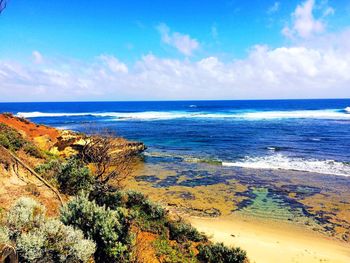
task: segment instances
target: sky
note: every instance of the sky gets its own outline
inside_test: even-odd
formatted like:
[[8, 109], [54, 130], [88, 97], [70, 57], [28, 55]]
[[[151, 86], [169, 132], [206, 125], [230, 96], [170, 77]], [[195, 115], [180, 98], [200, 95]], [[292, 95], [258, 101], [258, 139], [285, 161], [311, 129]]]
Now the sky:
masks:
[[37, 0], [33, 1], [19, 0], [9, 0], [7, 7], [0, 15], [0, 101], [97, 101], [144, 100], [267, 99], [350, 98], [350, 0], [253, 0], [249, 1], [239, 0], [183, 0], [123, 1], [105, 0], [97, 1], [65, 0], [57, 1]]

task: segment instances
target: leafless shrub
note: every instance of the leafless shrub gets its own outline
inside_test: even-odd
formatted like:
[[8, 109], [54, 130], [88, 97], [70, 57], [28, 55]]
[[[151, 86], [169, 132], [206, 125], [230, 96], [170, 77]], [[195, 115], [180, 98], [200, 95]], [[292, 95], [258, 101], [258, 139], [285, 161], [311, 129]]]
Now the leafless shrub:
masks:
[[134, 159], [133, 150], [128, 147], [125, 140], [117, 137], [110, 132], [107, 131], [101, 134], [85, 136], [84, 143], [80, 154], [80, 158], [84, 163], [93, 165], [93, 170], [96, 181], [100, 184], [106, 185], [113, 181], [113, 184], [121, 188], [124, 181], [131, 176], [133, 169], [132, 169], [135, 158]]

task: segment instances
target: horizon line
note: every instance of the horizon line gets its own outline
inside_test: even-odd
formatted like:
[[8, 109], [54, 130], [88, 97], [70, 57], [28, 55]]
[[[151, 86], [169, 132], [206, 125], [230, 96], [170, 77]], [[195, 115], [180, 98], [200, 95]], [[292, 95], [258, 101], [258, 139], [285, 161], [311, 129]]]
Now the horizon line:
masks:
[[0, 104], [11, 103], [99, 103], [128, 102], [193, 102], [226, 101], [291, 101], [312, 100], [350, 100], [350, 96], [349, 98], [303, 98], [281, 99], [186, 99], [180, 100], [182, 99], [176, 100], [98, 100], [94, 101], [94, 100], [71, 101], [0, 101]]

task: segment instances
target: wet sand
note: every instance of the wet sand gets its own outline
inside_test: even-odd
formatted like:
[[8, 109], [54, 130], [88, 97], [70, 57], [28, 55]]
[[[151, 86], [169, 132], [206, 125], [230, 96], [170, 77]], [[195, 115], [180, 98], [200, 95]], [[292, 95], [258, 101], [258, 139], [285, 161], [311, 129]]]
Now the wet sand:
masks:
[[208, 234], [213, 241], [222, 242], [227, 245], [238, 246], [246, 250], [251, 262], [263, 263], [280, 262], [286, 263], [291, 262], [300, 262], [304, 263], [323, 262], [346, 263], [350, 262], [350, 247], [349, 243], [339, 241], [325, 236], [316, 232], [294, 224], [277, 222], [272, 221], [266, 222], [253, 218], [236, 215], [216, 218], [208, 218], [188, 217], [189, 221], [199, 230]]

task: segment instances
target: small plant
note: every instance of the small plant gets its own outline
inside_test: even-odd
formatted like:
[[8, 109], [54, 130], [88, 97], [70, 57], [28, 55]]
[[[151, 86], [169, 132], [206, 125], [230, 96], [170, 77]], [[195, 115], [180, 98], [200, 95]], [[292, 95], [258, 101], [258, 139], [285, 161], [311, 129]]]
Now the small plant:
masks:
[[73, 226], [79, 228], [84, 232], [85, 236], [95, 241], [97, 246], [97, 250], [95, 254], [95, 260], [99, 262], [123, 262], [127, 261], [130, 255], [129, 252], [130, 251], [131, 237], [129, 229], [129, 219], [125, 209], [119, 208], [115, 210], [111, 210], [103, 206], [99, 206], [93, 201], [89, 201], [87, 196], [81, 194], [73, 199], [61, 209], [61, 220], [64, 224]]
[[207, 237], [203, 234], [201, 233], [195, 228], [190, 224], [181, 219], [180, 220], [175, 222], [171, 221], [167, 222], [167, 226], [169, 230], [170, 239], [175, 240], [179, 242], [189, 241], [198, 242], [207, 241]]
[[194, 253], [191, 249], [191, 248], [174, 243], [169, 242], [167, 239], [160, 237], [153, 244], [154, 247], [156, 251], [156, 255], [163, 260], [162, 261], [162, 262], [169, 263], [194, 263], [198, 262], [198, 261], [194, 255]]
[[6, 226], [0, 226], [0, 244], [9, 244], [10, 242], [10, 241], [9, 234], [10, 236], [9, 230]]
[[247, 258], [246, 253], [245, 251], [240, 249], [241, 248], [230, 248], [226, 246], [222, 243], [218, 243], [214, 244], [207, 244], [203, 245], [203, 244], [198, 246], [199, 254], [197, 255], [198, 259], [202, 262], [209, 263], [242, 263], [247, 262]]
[[37, 166], [36, 166], [34, 170], [38, 173], [44, 178], [52, 183], [52, 184], [57, 185], [57, 175], [61, 172], [62, 166], [62, 162], [58, 159], [52, 159], [48, 161]]
[[46, 210], [44, 206], [43, 206], [37, 202], [30, 198], [23, 197], [18, 200], [8, 213], [7, 218], [7, 224], [12, 234], [10, 235], [15, 236], [19, 235], [23, 232], [36, 228], [40, 228], [40, 226], [44, 223]]
[[23, 149], [26, 153], [34, 157], [39, 158], [43, 158], [43, 154], [42, 153], [36, 146], [31, 143], [27, 142], [29, 143], [25, 143]]
[[75, 195], [82, 190], [87, 191], [91, 190], [92, 186], [94, 182], [94, 179], [89, 170], [80, 160], [74, 158], [70, 158], [66, 163], [65, 162], [57, 175], [57, 179], [59, 186], [60, 190], [65, 193], [71, 195]]
[[15, 130], [4, 124], [0, 123], [0, 145], [12, 151], [16, 151], [23, 147], [26, 142], [25, 141], [22, 137], [20, 133], [19, 133]]
[[90, 240], [84, 239], [83, 233], [79, 230], [77, 230], [70, 226], [66, 226], [58, 220], [54, 219], [47, 219], [45, 216], [45, 211], [44, 207], [35, 201], [29, 198], [20, 198], [10, 210], [7, 217], [6, 226], [0, 227], [0, 243], [13, 243], [16, 247], [20, 262], [68, 262], [72, 263], [87, 262], [95, 251], [95, 244]]

